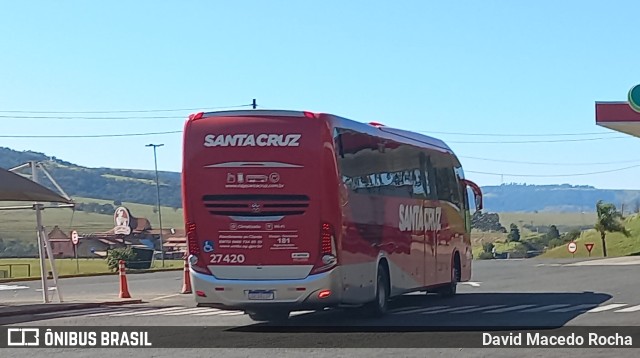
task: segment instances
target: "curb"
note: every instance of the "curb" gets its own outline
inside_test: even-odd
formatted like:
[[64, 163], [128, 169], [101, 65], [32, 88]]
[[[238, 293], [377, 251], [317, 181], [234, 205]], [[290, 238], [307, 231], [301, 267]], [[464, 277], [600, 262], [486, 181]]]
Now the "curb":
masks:
[[140, 304], [144, 302], [140, 299], [134, 299], [136, 300], [116, 301], [80, 303], [65, 303], [41, 304], [48, 306], [34, 307], [26, 307], [23, 309], [19, 307], [9, 312], [0, 312], [0, 317], [8, 317], [13, 316], [46, 313], [90, 308], [94, 308], [102, 306], [113, 306], [131, 304]]
[[[63, 275], [57, 277], [60, 279], [67, 278], [93, 277], [96, 276], [108, 276], [110, 275], [117, 276], [119, 272], [106, 272], [102, 273], [82, 274]], [[184, 270], [183, 268], [167, 268], [163, 269], [157, 269], [145, 271], [135, 271], [127, 272], [127, 275], [132, 274], [145, 274], [157, 272], [178, 271]], [[16, 278], [0, 279], [0, 283], [18, 282], [31, 281], [38, 281], [42, 279], [39, 277], [24, 277], [22, 278]]]

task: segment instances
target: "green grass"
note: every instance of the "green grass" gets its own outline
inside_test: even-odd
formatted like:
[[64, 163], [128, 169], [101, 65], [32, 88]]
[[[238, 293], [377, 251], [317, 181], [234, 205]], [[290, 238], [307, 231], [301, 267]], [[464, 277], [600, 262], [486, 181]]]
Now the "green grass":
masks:
[[155, 185], [155, 181], [150, 179], [146, 179], [136, 178], [121, 176], [110, 174], [103, 174], [102, 177], [109, 178], [121, 181], [135, 181], [147, 184]]
[[[79, 211], [73, 212], [71, 208], [53, 208], [42, 211], [43, 223], [48, 233], [56, 224], [66, 233], [76, 229], [80, 234], [106, 231], [114, 228], [113, 216]], [[11, 239], [26, 240], [36, 243], [36, 235], [35, 231], [36, 219], [34, 210], [0, 210], [0, 237], [6, 241]], [[152, 211], [154, 206], [150, 205], [123, 202], [123, 206], [128, 207], [134, 217], [143, 217], [149, 220], [153, 228], [159, 228], [158, 215]], [[162, 207], [162, 216], [163, 228], [172, 228], [184, 229], [182, 208], [175, 210], [169, 207]], [[113, 205], [113, 201], [79, 197], [73, 197], [76, 203], [96, 202], [102, 204], [108, 203]], [[0, 207], [31, 205], [27, 202], [20, 203], [10, 202], [3, 202]]]
[[[99, 273], [114, 272], [108, 269], [107, 260], [99, 259], [88, 259], [80, 258], [76, 264], [76, 259], [56, 259], [55, 262], [58, 275], [93, 274]], [[12, 278], [34, 277], [40, 278], [40, 263], [39, 259], [26, 258], [20, 259], [11, 259], [0, 259], [0, 271], [8, 271], [10, 264], [14, 265], [12, 268]], [[184, 266], [184, 260], [165, 260], [165, 268], [179, 268]], [[157, 269], [162, 268], [162, 264], [161, 260], [153, 260], [152, 269]], [[48, 259], [46, 265], [47, 271], [51, 270]], [[26, 265], [30, 265], [30, 277], [29, 274], [29, 269]]]
[[[607, 257], [614, 257], [626, 256], [634, 254], [640, 253], [640, 217], [636, 216], [632, 216], [625, 220], [625, 225], [627, 229], [631, 231], [631, 236], [627, 238], [623, 235], [619, 233], [607, 233], [606, 237], [607, 251]], [[602, 243], [599, 233], [594, 230], [588, 230], [583, 232], [580, 238], [576, 240], [578, 248], [574, 256], [568, 252], [566, 245], [561, 246], [548, 251], [540, 257], [547, 258], [569, 258], [573, 257], [580, 258], [585, 258], [590, 256], [584, 244], [587, 243], [593, 243], [595, 244], [591, 253], [591, 257], [603, 257]]]
[[596, 212], [574, 213], [566, 213], [544, 212], [533, 213], [519, 212], [504, 212], [499, 214], [501, 224], [508, 229], [511, 223], [518, 225], [519, 227], [526, 224], [536, 226], [548, 226], [552, 225], [561, 226], [583, 226], [592, 225], [595, 221], [597, 217]]

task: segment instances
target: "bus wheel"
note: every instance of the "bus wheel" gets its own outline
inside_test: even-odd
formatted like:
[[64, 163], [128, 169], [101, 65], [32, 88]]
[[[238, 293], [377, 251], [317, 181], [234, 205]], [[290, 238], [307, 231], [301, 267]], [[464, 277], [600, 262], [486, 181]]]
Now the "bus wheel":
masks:
[[267, 310], [269, 311], [247, 312], [247, 313], [252, 320], [256, 321], [279, 322], [283, 322], [288, 320], [291, 311], [281, 310]]
[[389, 280], [387, 272], [385, 268], [381, 266], [378, 270], [376, 290], [376, 295], [375, 300], [369, 303], [365, 307], [366, 313], [371, 316], [376, 317], [381, 316], [385, 314], [388, 308], [389, 294]]
[[458, 260], [455, 260], [452, 266], [451, 275], [451, 282], [447, 285], [443, 287], [439, 290], [439, 294], [444, 297], [454, 296], [457, 291], [457, 283], [459, 282], [460, 274], [460, 265]]

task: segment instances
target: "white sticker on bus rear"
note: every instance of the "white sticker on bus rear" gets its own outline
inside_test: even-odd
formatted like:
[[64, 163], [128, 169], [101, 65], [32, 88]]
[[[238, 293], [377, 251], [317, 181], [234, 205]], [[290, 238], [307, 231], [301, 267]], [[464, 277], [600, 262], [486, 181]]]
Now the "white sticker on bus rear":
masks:
[[205, 136], [204, 143], [204, 147], [214, 147], [218, 146], [225, 147], [245, 147], [249, 146], [272, 147], [295, 147], [299, 146], [299, 139], [301, 138], [301, 134], [258, 134], [260, 135], [249, 134], [221, 135], [209, 134]]
[[311, 255], [307, 252], [300, 252], [296, 253], [292, 253], [291, 256], [292, 259], [308, 259], [310, 256]]

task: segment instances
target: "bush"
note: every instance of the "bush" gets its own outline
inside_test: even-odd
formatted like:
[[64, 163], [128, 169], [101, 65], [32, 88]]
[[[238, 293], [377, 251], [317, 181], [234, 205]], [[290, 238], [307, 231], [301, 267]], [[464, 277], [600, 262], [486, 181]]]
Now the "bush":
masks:
[[494, 244], [492, 243], [483, 243], [482, 245], [483, 249], [483, 252], [488, 253], [492, 253], [492, 252], [494, 248]]
[[131, 247], [125, 248], [117, 248], [109, 251], [108, 253], [107, 262], [109, 269], [114, 270], [114, 272], [117, 272], [119, 263], [120, 260], [129, 261], [136, 259], [136, 254]]
[[563, 240], [559, 239], [552, 239], [554, 240], [550, 240], [548, 245], [550, 249], [551, 248], [554, 248], [560, 246], [562, 246], [564, 244]]
[[494, 258], [492, 253], [486, 252], [481, 252], [478, 257], [479, 260], [485, 260], [492, 259]]

